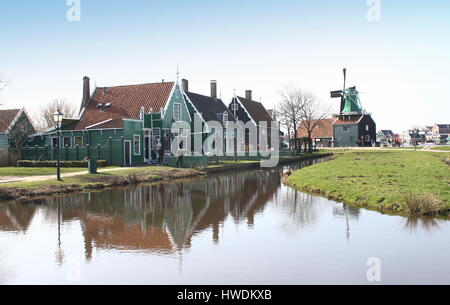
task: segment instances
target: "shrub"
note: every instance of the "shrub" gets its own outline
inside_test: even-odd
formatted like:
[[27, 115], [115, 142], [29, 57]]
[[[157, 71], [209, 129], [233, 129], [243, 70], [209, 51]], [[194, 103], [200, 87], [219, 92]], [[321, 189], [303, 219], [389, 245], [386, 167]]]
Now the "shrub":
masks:
[[404, 206], [406, 213], [410, 216], [420, 216], [424, 215], [429, 216], [435, 216], [439, 214], [443, 207], [441, 202], [438, 197], [432, 194], [428, 194], [420, 197], [416, 195], [411, 194], [406, 197]]
[[[56, 168], [56, 161], [35, 161], [21, 160], [17, 162], [17, 166], [20, 167], [26, 167], [30, 168], [41, 167], [47, 167]], [[86, 160], [82, 161], [62, 161], [60, 162], [60, 166], [64, 168], [87, 168], [88, 166], [88, 162], [89, 161]], [[104, 167], [108, 166], [108, 161], [104, 160], [97, 160], [96, 163], [97, 163], [97, 167]]]

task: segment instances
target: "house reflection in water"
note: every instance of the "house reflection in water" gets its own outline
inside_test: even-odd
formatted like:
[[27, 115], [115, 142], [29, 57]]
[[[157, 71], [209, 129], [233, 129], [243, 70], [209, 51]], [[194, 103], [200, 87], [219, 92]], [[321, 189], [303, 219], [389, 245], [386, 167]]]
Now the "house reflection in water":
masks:
[[274, 170], [211, 177], [207, 179], [182, 182], [175, 184], [143, 185], [75, 195], [44, 200], [34, 200], [26, 204], [6, 204], [0, 210], [0, 229], [6, 231], [26, 231], [30, 224], [37, 208], [42, 208], [47, 221], [56, 225], [58, 218], [62, 224], [75, 221], [80, 222], [84, 237], [86, 259], [91, 260], [94, 249], [139, 251], [162, 254], [170, 254], [190, 247], [193, 236], [212, 229], [212, 238], [215, 243], [219, 242], [221, 224], [230, 217], [237, 223], [245, 222], [253, 227], [255, 214], [262, 212], [266, 204], [274, 195], [281, 183], [281, 172]]

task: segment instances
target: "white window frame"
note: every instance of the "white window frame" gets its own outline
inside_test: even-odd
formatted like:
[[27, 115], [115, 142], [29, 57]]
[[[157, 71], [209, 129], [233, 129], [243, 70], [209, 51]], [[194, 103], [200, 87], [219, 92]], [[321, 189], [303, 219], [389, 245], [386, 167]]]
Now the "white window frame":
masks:
[[[51, 137], [51, 144], [52, 148], [61, 147], [60, 139], [57, 137]], [[56, 143], [59, 145], [54, 145], [53, 141], [55, 140], [59, 143]]]
[[[71, 148], [72, 146], [72, 137], [68, 136], [64, 136], [63, 139], [62, 145], [64, 145], [61, 147], [66, 148], [66, 147]], [[70, 139], [70, 145], [67, 146], [65, 145], [65, 141], [66, 139]]]
[[[181, 103], [174, 103], [173, 110], [173, 118], [175, 121], [176, 122], [181, 122], [182, 120], [182, 107]], [[176, 113], [175, 109], [178, 105], [179, 109], [179, 119], [175, 117]]]
[[232, 111], [238, 111], [239, 110], [239, 106], [238, 103], [234, 102], [232, 105]]
[[[132, 141], [133, 146], [132, 151], [133, 149], [133, 155], [136, 156], [140, 156], [141, 154], [141, 136], [137, 134], [134, 134], [133, 137], [133, 143]], [[135, 142], [137, 136], [139, 140], [138, 141], [139, 145], [138, 146], [139, 148], [139, 152], [137, 154], [135, 149], [136, 147], [136, 140]]]
[[74, 139], [74, 147], [76, 147], [76, 140], [77, 138], [81, 138], [81, 146], [78, 146], [78, 148], [83, 148], [84, 146], [84, 140], [83, 136], [75, 136]]

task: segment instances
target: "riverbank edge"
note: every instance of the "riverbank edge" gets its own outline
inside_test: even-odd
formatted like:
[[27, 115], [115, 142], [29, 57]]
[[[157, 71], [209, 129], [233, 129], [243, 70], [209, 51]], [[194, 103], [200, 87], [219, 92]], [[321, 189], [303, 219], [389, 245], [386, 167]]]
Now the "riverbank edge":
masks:
[[[3, 201], [24, 201], [34, 199], [63, 195], [104, 190], [109, 188], [147, 183], [155, 184], [156, 183], [163, 183], [174, 182], [181, 180], [202, 177], [226, 172], [246, 170], [257, 170], [261, 168], [260, 162], [251, 162], [253, 163], [231, 164], [211, 168], [183, 169], [171, 168], [167, 171], [155, 172], [144, 172], [106, 177], [100, 177], [95, 181], [83, 184], [74, 184], [52, 185], [45, 187], [0, 187], [0, 203]], [[308, 160], [319, 159], [333, 156], [333, 153], [320, 153], [318, 154], [280, 159], [279, 165], [293, 163]]]
[[311, 195], [323, 197], [336, 202], [345, 204], [353, 207], [366, 209], [367, 210], [378, 212], [385, 215], [396, 216], [409, 217], [407, 218], [416, 217], [427, 217], [432, 218], [450, 220], [450, 210], [446, 209], [435, 215], [409, 215], [405, 212], [392, 209], [386, 207], [378, 206], [376, 207], [368, 205], [363, 202], [359, 203], [351, 202], [345, 198], [347, 194], [341, 193], [330, 193], [325, 190], [304, 185], [300, 185], [289, 181], [292, 173], [283, 176], [282, 181], [283, 184], [294, 189]]

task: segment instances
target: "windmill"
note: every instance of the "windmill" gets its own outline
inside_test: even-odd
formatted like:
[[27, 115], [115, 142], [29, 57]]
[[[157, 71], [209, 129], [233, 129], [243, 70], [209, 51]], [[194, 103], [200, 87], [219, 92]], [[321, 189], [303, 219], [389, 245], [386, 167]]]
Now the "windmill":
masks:
[[343, 90], [331, 91], [331, 98], [341, 98], [340, 112], [339, 114], [341, 115], [345, 113], [350, 114], [362, 114], [363, 112], [359, 97], [359, 93], [355, 87], [346, 88], [346, 84], [347, 70], [346, 68], [343, 69], [344, 81]]

